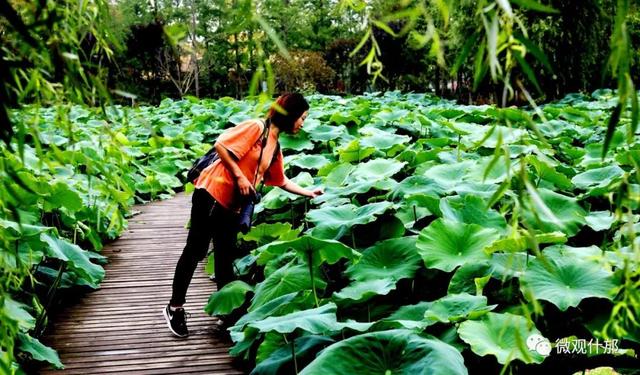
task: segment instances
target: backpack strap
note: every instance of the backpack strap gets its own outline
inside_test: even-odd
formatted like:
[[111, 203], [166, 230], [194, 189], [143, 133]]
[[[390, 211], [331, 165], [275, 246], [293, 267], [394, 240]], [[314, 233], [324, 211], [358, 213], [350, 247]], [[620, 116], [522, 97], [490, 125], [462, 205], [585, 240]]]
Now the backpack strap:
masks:
[[257, 178], [260, 165], [263, 154], [263, 152], [267, 142], [269, 134], [270, 124], [271, 122], [269, 118], [265, 121], [263, 121], [264, 127], [262, 134], [260, 139], [262, 140], [260, 152], [259, 157], [254, 175], [253, 186], [255, 186], [256, 181], [257, 183]]
[[[263, 150], [266, 145], [268, 138], [269, 131], [267, 130], [270, 126], [270, 117], [264, 122], [265, 126], [265, 129], [262, 134], [263, 134], [263, 141], [259, 159], [258, 162], [254, 179], [254, 187], [257, 180], [257, 176], [259, 168], [261, 163], [262, 155]], [[276, 147], [273, 154], [272, 159], [269, 165], [270, 167], [276, 159], [280, 151], [280, 146], [279, 141], [276, 140]], [[264, 187], [264, 179], [263, 179], [258, 189], [261, 195]]]

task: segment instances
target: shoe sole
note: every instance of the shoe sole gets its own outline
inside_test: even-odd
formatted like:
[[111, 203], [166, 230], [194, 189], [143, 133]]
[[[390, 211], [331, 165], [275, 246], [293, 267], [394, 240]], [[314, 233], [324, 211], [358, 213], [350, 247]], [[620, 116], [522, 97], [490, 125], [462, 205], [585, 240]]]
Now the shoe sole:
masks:
[[174, 331], [171, 325], [170, 319], [167, 313], [167, 307], [163, 308], [163, 315], [166, 321], [167, 325], [169, 329], [175, 337], [184, 338], [188, 337], [188, 334], [184, 335], [181, 335]]

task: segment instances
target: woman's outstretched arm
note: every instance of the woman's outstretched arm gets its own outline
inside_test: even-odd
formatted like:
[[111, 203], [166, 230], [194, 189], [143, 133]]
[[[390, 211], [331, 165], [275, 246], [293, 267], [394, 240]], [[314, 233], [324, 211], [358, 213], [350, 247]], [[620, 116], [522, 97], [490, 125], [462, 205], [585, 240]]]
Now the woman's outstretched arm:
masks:
[[324, 193], [322, 188], [317, 188], [313, 190], [309, 190], [301, 187], [297, 184], [291, 180], [287, 179], [285, 184], [280, 187], [286, 191], [295, 194], [308, 197], [310, 198], [314, 198]]

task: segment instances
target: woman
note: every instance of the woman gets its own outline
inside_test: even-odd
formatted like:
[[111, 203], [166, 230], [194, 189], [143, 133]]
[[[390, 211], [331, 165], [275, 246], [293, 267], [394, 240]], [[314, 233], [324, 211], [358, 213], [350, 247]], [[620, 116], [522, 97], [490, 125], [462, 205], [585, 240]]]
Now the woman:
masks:
[[215, 271], [218, 290], [234, 279], [233, 263], [235, 259], [239, 214], [242, 202], [255, 194], [255, 186], [261, 182], [271, 186], [277, 186], [291, 193], [312, 198], [322, 194], [322, 189], [310, 191], [287, 179], [284, 174], [282, 154], [278, 146], [278, 138], [281, 132], [296, 134], [301, 129], [308, 114], [309, 105], [301, 94], [293, 93], [280, 96], [268, 112], [267, 120], [247, 120], [228, 130], [219, 136], [215, 145], [219, 159], [204, 170], [194, 182], [195, 188], [192, 199], [191, 224], [186, 245], [176, 267], [171, 301], [162, 312], [172, 333], [179, 337], [188, 337], [188, 331], [186, 323], [184, 306], [187, 290], [198, 263], [206, 256], [209, 244], [213, 237]]

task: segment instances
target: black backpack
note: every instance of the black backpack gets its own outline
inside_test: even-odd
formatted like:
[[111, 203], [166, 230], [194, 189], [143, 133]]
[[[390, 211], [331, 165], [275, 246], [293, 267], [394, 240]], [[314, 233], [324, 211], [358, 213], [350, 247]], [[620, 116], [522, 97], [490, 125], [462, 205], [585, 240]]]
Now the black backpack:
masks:
[[[214, 146], [203, 156], [195, 160], [191, 168], [187, 173], [187, 181], [193, 183], [200, 175], [202, 171], [219, 159], [219, 156]], [[266, 144], [268, 135], [268, 131], [270, 123], [269, 118], [264, 124], [264, 128], [260, 138], [258, 138], [262, 140], [262, 147], [264, 148]], [[278, 154], [280, 145], [278, 143], [274, 152], [272, 163]]]

